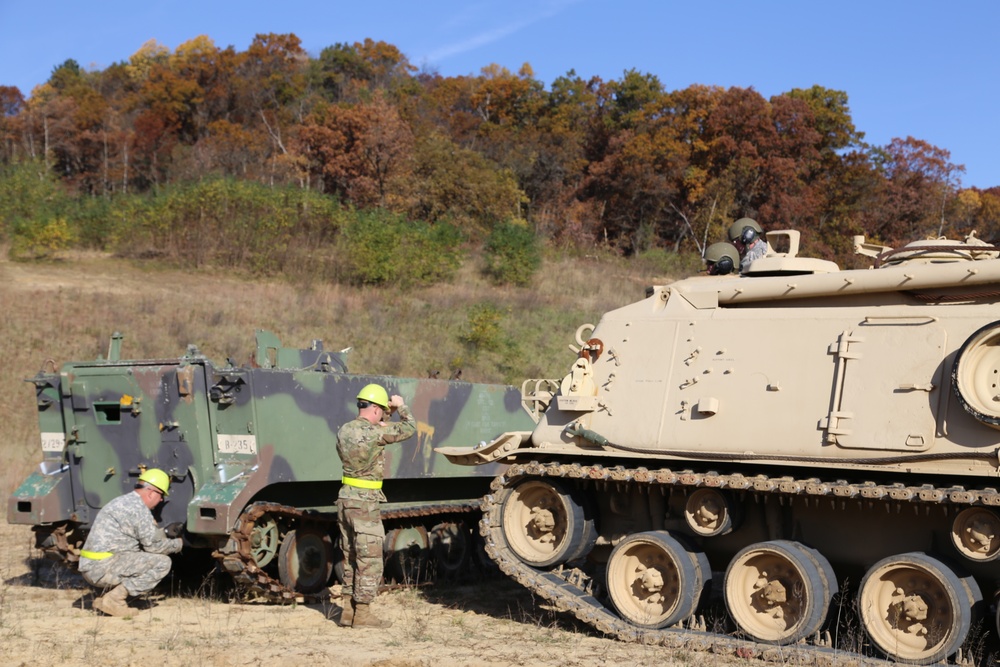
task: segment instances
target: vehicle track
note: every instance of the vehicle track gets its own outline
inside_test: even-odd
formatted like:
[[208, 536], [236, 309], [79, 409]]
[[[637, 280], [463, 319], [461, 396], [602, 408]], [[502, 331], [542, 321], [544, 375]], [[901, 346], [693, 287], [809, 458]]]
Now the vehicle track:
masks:
[[[483, 516], [479, 526], [487, 553], [505, 574], [552, 604], [602, 633], [624, 641], [663, 646], [669, 648], [761, 659], [767, 662], [838, 667], [866, 667], [886, 664], [886, 658], [870, 658], [833, 647], [828, 631], [813, 637], [809, 641], [785, 646], [768, 645], [706, 631], [704, 620], [689, 619], [677, 626], [656, 630], [640, 628], [626, 621], [594, 596], [589, 575], [576, 567], [561, 567], [549, 572], [528, 566], [512, 552], [504, 535], [502, 518], [504, 491], [524, 479], [545, 477], [608, 483], [631, 483], [649, 486], [707, 487], [811, 498], [890, 500], [931, 505], [1000, 506], [1000, 494], [994, 489], [968, 489], [958, 486], [942, 489], [927, 485], [909, 487], [899, 484], [883, 485], [872, 483], [853, 484], [845, 481], [824, 482], [814, 478], [801, 480], [790, 477], [748, 476], [686, 470], [678, 472], [667, 469], [651, 470], [644, 468], [607, 467], [599, 465], [528, 462], [513, 464], [491, 483], [491, 493], [482, 499]], [[956, 664], [971, 664], [960, 652], [955, 656]]]

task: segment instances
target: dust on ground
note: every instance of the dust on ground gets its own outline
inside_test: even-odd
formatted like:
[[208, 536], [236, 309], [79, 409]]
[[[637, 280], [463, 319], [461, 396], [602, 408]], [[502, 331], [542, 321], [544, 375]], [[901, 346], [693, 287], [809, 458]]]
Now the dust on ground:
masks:
[[541, 601], [514, 583], [498, 578], [470, 584], [439, 585], [382, 592], [372, 609], [394, 623], [388, 630], [341, 628], [334, 621], [339, 610], [339, 586], [331, 588], [331, 602], [313, 604], [274, 605], [232, 602], [205, 579], [202, 591], [170, 592], [177, 584], [161, 586], [143, 608], [126, 618], [106, 617], [90, 608], [94, 594], [78, 574], [36, 556], [31, 528], [4, 523], [0, 523], [0, 665], [152, 665], [163, 666], [198, 664], [206, 666], [336, 664], [348, 667], [456, 667], [460, 665], [549, 665], [588, 667], [643, 664], [698, 666], [762, 664], [752, 661], [625, 643], [603, 637], [566, 616], [546, 610]]

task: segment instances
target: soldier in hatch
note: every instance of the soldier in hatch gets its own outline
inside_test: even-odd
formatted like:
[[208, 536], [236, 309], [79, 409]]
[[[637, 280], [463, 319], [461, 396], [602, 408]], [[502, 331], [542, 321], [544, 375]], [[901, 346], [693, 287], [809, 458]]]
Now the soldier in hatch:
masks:
[[764, 233], [760, 225], [753, 219], [745, 217], [737, 220], [730, 227], [728, 233], [729, 239], [738, 251], [741, 259], [740, 264], [740, 273], [746, 273], [753, 261], [765, 256], [769, 250], [768, 244], [764, 238]]
[[711, 245], [705, 250], [704, 260], [707, 272], [711, 275], [725, 275], [733, 272], [739, 263], [739, 252], [733, 244], [726, 242], [719, 242]]
[[[343, 607], [339, 624], [343, 626], [386, 628], [392, 623], [374, 616], [368, 607], [376, 596], [383, 572], [382, 546], [385, 534], [380, 515], [379, 504], [387, 500], [381, 489], [384, 473], [384, 446], [408, 439], [416, 433], [416, 422], [400, 395], [393, 395], [390, 400], [385, 389], [378, 384], [368, 384], [357, 395], [358, 417], [342, 426], [338, 432], [337, 451], [342, 463], [343, 476], [337, 504], [337, 510], [344, 561]], [[386, 422], [396, 410], [400, 416], [400, 422]]]
[[[180, 552], [183, 546], [183, 538], [169, 536], [157, 525], [152, 512], [168, 493], [170, 481], [167, 473], [158, 469], [147, 469], [139, 477], [134, 490], [116, 498], [103, 507], [97, 516], [80, 553], [79, 570], [86, 581], [96, 587], [105, 589], [105, 593], [93, 601], [93, 608], [111, 616], [128, 616], [131, 612], [126, 599], [129, 595], [137, 596], [152, 590], [169, 573], [172, 563], [168, 554]], [[170, 525], [170, 533], [176, 535], [179, 531], [179, 525]]]

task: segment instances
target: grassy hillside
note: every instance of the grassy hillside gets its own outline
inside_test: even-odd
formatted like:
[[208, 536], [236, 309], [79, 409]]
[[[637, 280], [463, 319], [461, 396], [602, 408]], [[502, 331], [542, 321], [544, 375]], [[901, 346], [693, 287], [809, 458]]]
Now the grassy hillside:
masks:
[[0, 310], [5, 321], [0, 346], [0, 452], [5, 463], [0, 474], [4, 513], [8, 494], [40, 460], [33, 387], [26, 383], [50, 358], [57, 366], [66, 361], [93, 359], [106, 354], [109, 337], [116, 330], [125, 335], [122, 358], [176, 357], [192, 343], [205, 355], [222, 363], [228, 356], [243, 364], [254, 347], [254, 329], [272, 329], [286, 345], [306, 347], [314, 339], [322, 339], [327, 350], [354, 347], [348, 361], [351, 372], [423, 377], [436, 369], [444, 377], [461, 368], [464, 381], [515, 383], [530, 377], [563, 377], [573, 359], [568, 347], [579, 324], [597, 322], [603, 312], [642, 298], [645, 285], [667, 280], [652, 264], [598, 256], [548, 261], [528, 288], [496, 288], [482, 280], [475, 260], [467, 261], [454, 283], [412, 291], [241, 279], [222, 272], [151, 269], [104, 256], [80, 255], [42, 263], [0, 261]]

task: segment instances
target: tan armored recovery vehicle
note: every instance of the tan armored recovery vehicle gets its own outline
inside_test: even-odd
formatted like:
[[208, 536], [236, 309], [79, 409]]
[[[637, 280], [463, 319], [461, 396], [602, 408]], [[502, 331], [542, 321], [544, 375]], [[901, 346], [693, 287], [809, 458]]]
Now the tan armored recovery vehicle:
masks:
[[[955, 655], [1000, 585], [1000, 494], [997, 490], [1000, 432], [1000, 252], [977, 239], [920, 241], [895, 250], [855, 241], [856, 251], [873, 259], [871, 269], [842, 271], [832, 262], [798, 256], [798, 231], [769, 232], [771, 251], [741, 276], [700, 276], [649, 289], [645, 298], [578, 329], [571, 371], [562, 379], [525, 382], [522, 402], [538, 423], [533, 431], [508, 433], [474, 448], [442, 448], [453, 462], [475, 465], [500, 461], [512, 464], [492, 485], [481, 526], [488, 552], [505, 573], [602, 631], [629, 640], [761, 655], [769, 645], [840, 656], [846, 649], [924, 665]], [[855, 607], [865, 637], [839, 638], [830, 603], [839, 590], [838, 601]], [[724, 599], [728, 627], [710, 634], [698, 614], [710, 588]]]

